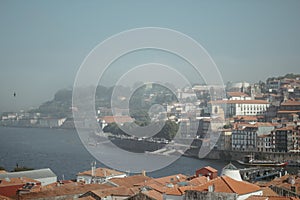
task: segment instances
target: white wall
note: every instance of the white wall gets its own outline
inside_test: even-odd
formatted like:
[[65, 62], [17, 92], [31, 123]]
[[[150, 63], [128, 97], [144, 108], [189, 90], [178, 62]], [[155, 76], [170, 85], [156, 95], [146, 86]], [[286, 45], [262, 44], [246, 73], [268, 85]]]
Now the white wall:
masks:
[[260, 190], [256, 192], [255, 192], [242, 195], [239, 195], [237, 198], [237, 200], [244, 200], [248, 198], [250, 196], [255, 195], [262, 196], [263, 194], [264, 193]]
[[42, 186], [48, 185], [53, 183], [57, 182], [57, 177], [49, 177], [45, 178], [36, 179], [34, 180], [40, 181]]

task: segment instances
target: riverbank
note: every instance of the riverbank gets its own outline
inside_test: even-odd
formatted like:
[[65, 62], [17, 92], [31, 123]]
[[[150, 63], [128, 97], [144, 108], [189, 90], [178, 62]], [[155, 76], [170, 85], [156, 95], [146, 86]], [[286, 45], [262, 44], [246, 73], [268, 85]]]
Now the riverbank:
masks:
[[259, 152], [253, 151], [249, 152], [243, 151], [227, 151], [217, 150], [213, 149], [206, 157], [206, 158], [211, 159], [220, 160], [218, 159], [230, 161], [239, 160], [243, 159], [246, 156], [251, 154], [255, 155], [256, 158], [262, 160], [273, 160], [281, 162], [292, 160], [300, 160], [300, 154], [298, 153], [277, 152]]

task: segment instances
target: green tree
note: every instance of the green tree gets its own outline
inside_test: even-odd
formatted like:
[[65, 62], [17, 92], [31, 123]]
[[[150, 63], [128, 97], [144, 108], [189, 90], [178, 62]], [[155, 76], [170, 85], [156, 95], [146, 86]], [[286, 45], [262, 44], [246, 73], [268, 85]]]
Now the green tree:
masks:
[[164, 127], [162, 129], [159, 133], [155, 135], [155, 137], [162, 138], [169, 140], [172, 140], [175, 136], [179, 128], [179, 125], [172, 121], [168, 120], [165, 123]]

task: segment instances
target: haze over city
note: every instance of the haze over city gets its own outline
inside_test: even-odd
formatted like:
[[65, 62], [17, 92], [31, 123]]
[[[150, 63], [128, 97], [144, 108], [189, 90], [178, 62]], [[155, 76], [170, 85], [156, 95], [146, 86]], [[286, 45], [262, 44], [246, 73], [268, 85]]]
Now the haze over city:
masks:
[[[22, 109], [27, 109], [31, 106], [36, 107], [47, 100], [51, 100], [56, 91], [63, 88], [72, 88], [76, 74], [83, 60], [94, 47], [110, 36], [129, 29], [143, 27], [160, 27], [173, 29], [181, 32], [193, 38], [206, 49], [218, 66], [224, 81], [245, 81], [253, 83], [261, 80], [265, 81], [269, 77], [281, 75], [288, 73], [300, 73], [300, 46], [299, 1], [251, 1], [247, 2], [229, 1], [211, 1], [207, 2], [197, 1], [153, 1], [149, 2], [131, 1], [35, 1], [0, 1], [0, 23], [1, 27], [0, 46], [0, 92], [1, 96], [0, 107], [0, 112]], [[140, 61], [155, 59], [158, 53], [148, 53], [148, 58], [139, 57]], [[109, 80], [120, 71], [117, 66], [106, 78]], [[105, 84], [110, 85], [109, 81], [103, 80]]]

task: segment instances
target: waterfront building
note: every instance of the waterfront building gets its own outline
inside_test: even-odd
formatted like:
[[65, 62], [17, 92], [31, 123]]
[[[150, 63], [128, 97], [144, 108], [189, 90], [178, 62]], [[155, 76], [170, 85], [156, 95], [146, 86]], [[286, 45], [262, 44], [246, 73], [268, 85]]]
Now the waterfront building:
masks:
[[272, 137], [271, 133], [267, 134], [259, 135], [257, 137], [257, 151], [262, 152], [270, 152], [274, 151], [274, 149], [272, 143]]
[[56, 128], [62, 126], [64, 122], [65, 122], [67, 118], [58, 118], [60, 119], [47, 117], [44, 118], [40, 118], [37, 123], [38, 123], [39, 128], [40, 127], [47, 128]]
[[232, 150], [243, 151], [255, 151], [256, 149], [256, 137], [257, 129], [258, 129], [256, 125], [246, 124], [244, 126], [236, 127], [232, 132]]
[[278, 128], [271, 132], [272, 138], [272, 144], [275, 152], [287, 152], [291, 150], [294, 150], [294, 146], [297, 147], [299, 146], [299, 131], [295, 130], [296, 129], [292, 126], [286, 126], [284, 127]]
[[256, 122], [258, 123], [235, 123], [232, 132], [232, 140], [231, 138], [232, 146], [232, 150], [243, 151], [258, 151], [256, 150], [263, 151], [261, 150], [272, 151], [272, 146], [270, 136], [268, 138], [267, 135], [271, 134], [271, 131], [279, 124]]

